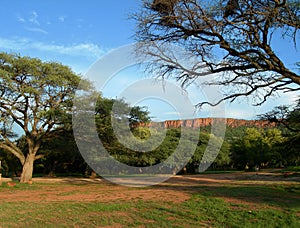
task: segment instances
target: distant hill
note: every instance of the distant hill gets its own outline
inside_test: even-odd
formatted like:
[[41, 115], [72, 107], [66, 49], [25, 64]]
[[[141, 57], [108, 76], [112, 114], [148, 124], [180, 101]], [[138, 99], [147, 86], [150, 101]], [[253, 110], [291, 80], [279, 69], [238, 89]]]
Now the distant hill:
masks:
[[177, 120], [168, 120], [161, 122], [151, 122], [147, 124], [141, 124], [138, 126], [150, 126], [155, 127], [172, 128], [187, 127], [194, 128], [211, 126], [212, 124], [223, 123], [225, 123], [222, 121], [226, 121], [226, 126], [228, 127], [235, 128], [244, 126], [247, 127], [253, 127], [262, 128], [271, 127], [275, 127], [275, 123], [270, 123], [269, 121], [263, 120], [247, 120], [241, 119], [227, 118], [195, 118], [197, 119]]

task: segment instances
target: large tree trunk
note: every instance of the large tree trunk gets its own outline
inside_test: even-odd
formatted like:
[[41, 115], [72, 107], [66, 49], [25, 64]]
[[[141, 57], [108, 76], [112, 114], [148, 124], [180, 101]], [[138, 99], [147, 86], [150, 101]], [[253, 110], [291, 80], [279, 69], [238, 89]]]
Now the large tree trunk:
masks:
[[36, 141], [33, 139], [29, 137], [27, 138], [28, 148], [28, 153], [23, 164], [22, 164], [23, 166], [21, 175], [20, 179], [20, 183], [31, 183], [32, 181], [33, 169], [34, 161], [39, 158], [41, 158], [41, 156], [36, 156], [37, 153], [40, 147], [40, 141]]
[[31, 183], [32, 181], [33, 170], [33, 166], [35, 158], [35, 154], [28, 153], [24, 163], [23, 166], [21, 175], [20, 179], [20, 183]]

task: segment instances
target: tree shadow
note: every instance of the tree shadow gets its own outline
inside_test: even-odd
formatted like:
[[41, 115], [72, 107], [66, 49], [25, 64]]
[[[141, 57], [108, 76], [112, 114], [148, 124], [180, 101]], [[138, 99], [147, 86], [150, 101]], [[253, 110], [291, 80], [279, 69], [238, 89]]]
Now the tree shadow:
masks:
[[215, 197], [223, 199], [227, 202], [234, 204], [246, 204], [256, 208], [269, 207], [278, 207], [282, 209], [295, 209], [300, 211], [300, 182], [292, 178], [289, 180], [288, 178], [284, 179], [280, 178], [272, 179], [268, 177], [265, 179], [261, 177], [257, 178], [248, 175], [235, 177], [233, 178], [226, 175], [222, 178], [222, 175], [201, 175], [201, 177], [185, 176], [181, 178], [174, 177], [166, 182], [156, 186], [153, 186], [154, 189], [161, 188], [189, 193], [193, 195], [198, 195], [210, 197]]

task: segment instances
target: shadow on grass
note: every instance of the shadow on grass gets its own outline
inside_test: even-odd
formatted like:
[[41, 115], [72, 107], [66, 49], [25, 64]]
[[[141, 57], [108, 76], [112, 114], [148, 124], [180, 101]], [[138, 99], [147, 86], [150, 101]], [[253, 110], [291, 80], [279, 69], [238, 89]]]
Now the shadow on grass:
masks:
[[[204, 185], [177, 186], [163, 186], [163, 188], [167, 189], [171, 189], [177, 191], [182, 191], [190, 193], [194, 195], [199, 195], [210, 198], [213, 197], [221, 198], [226, 201], [233, 202], [237, 202], [240, 204], [250, 204], [258, 208], [266, 206], [277, 207], [288, 210], [291, 209], [300, 210], [300, 185], [295, 184], [295, 185], [271, 185], [266, 186], [260, 185], [242, 186], [225, 184], [225, 185], [216, 186]], [[162, 188], [162, 186], [157, 186], [155, 188]]]

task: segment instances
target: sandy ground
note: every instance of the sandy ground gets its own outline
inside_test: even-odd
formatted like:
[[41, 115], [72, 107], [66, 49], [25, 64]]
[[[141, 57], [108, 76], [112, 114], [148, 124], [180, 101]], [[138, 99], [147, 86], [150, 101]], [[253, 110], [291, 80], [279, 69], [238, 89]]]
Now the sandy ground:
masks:
[[[199, 188], [205, 186], [209, 187], [228, 186], [269, 185], [279, 184], [290, 185], [300, 184], [300, 177], [286, 177], [281, 174], [269, 173], [263, 173], [242, 173], [220, 174], [191, 175], [175, 176], [168, 180], [152, 187], [147, 187], [137, 188], [118, 185], [112, 183], [104, 179], [100, 178], [91, 179], [85, 178], [34, 178], [32, 186], [27, 186], [23, 187], [18, 185], [10, 187], [8, 185], [12, 180], [8, 178], [1, 178], [2, 186], [7, 185], [8, 187], [2, 188], [0, 192], [0, 202], [30, 201], [33, 202], [51, 202], [72, 201], [77, 202], [84, 201], [99, 202], [122, 201], [148, 200], [151, 201], [169, 201], [175, 203], [180, 203], [190, 198], [192, 193], [199, 190]], [[41, 184], [43, 183], [52, 183], [50, 184]], [[35, 187], [36, 183], [39, 186]]]

